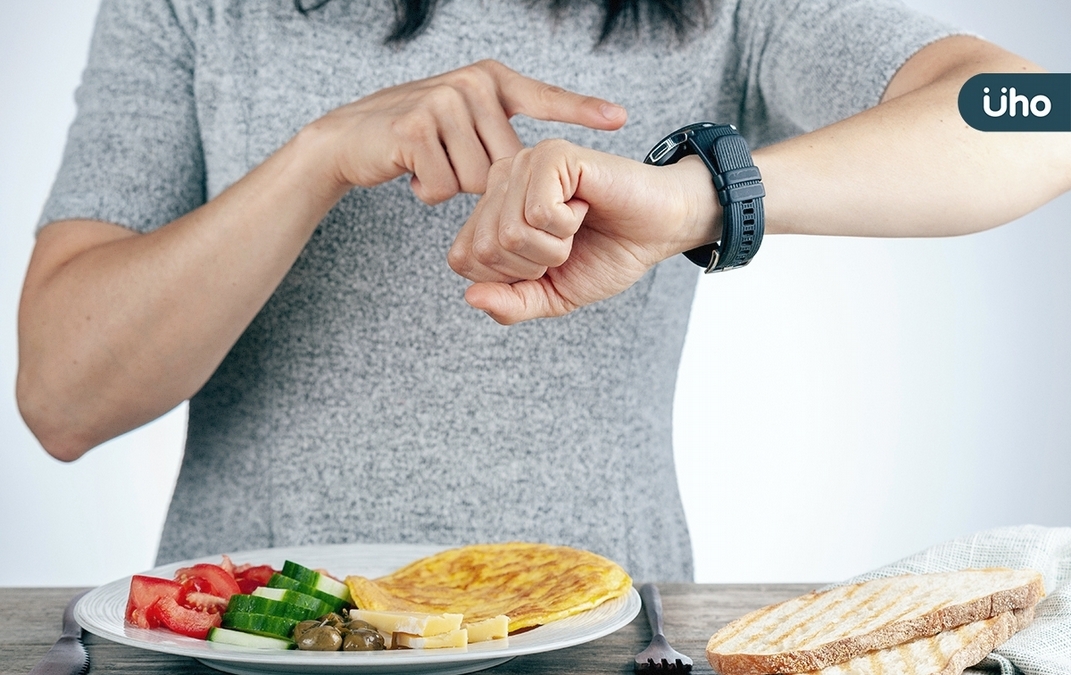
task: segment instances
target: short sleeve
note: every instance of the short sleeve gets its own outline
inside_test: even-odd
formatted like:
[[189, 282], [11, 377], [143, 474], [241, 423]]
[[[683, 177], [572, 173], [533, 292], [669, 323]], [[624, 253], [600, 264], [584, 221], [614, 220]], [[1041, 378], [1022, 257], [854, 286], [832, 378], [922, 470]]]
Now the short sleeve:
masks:
[[877, 105], [895, 72], [920, 49], [937, 40], [963, 31], [912, 10], [896, 0], [760, 0], [741, 2], [737, 23], [748, 87], [741, 118], [744, 128], [762, 129], [770, 137], [757, 139], [760, 146], [825, 126]]
[[205, 171], [194, 97], [195, 47], [181, 27], [170, 0], [103, 0], [96, 23], [87, 66], [76, 94], [77, 114], [69, 132], [61, 166], [37, 227], [67, 219], [93, 219], [118, 224], [143, 233], [160, 227], [201, 205], [205, 199]]

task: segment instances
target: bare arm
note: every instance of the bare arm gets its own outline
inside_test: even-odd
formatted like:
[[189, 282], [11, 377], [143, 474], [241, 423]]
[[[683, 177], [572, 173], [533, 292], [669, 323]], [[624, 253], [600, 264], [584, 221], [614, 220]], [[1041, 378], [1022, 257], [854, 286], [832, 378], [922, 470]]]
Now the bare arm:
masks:
[[575, 94], [523, 77], [494, 62], [483, 62], [451, 73], [387, 89], [332, 112], [310, 125], [262, 164], [209, 203], [149, 234], [141, 235], [115, 225], [93, 221], [63, 221], [42, 229], [28, 270], [19, 311], [19, 362], [17, 398], [24, 419], [48, 452], [61, 460], [74, 460], [98, 444], [156, 418], [195, 393], [203, 385], [281, 281], [328, 210], [353, 186], [371, 187], [409, 172], [416, 196], [433, 204], [459, 192], [482, 192], [490, 163], [519, 151], [521, 145], [508, 121], [514, 113], [613, 130], [625, 122], [625, 111], [600, 100]]
[[957, 100], [962, 83], [980, 72], [1043, 72], [1036, 65], [982, 40], [968, 37], [951, 37], [924, 48], [903, 66], [889, 85], [881, 105], [839, 123], [754, 153], [772, 198], [766, 202], [769, 232], [874, 236], [938, 236], [964, 234], [994, 227], [1027, 213], [1071, 188], [1071, 133], [985, 133], [969, 128], [959, 115]]
[[[892, 79], [881, 104], [841, 122], [753, 153], [766, 187], [766, 232], [872, 236], [925, 236], [954, 235], [982, 230], [1013, 220], [1071, 188], [1071, 133], [983, 133], [966, 126], [957, 110], [958, 91], [964, 82], [976, 73], [1039, 71], [1034, 64], [975, 38], [951, 37], [930, 45], [911, 58]], [[493, 166], [487, 192], [460, 232], [449, 255], [453, 270], [475, 282], [465, 294], [468, 302], [503, 323], [562, 314], [623, 291], [658, 261], [718, 239], [722, 216], [708, 171], [697, 158], [689, 157], [670, 167], [657, 168], [561, 142], [543, 144]]]
[[145, 236], [115, 225], [93, 221], [67, 221], [51, 224], [40, 232], [28, 270], [19, 310], [19, 365], [16, 397], [26, 422], [50, 454], [62, 460], [74, 460], [90, 448], [161, 415], [199, 390], [284, 276], [316, 226], [339, 195], [316, 186], [310, 158], [312, 139], [298, 138], [206, 206]]

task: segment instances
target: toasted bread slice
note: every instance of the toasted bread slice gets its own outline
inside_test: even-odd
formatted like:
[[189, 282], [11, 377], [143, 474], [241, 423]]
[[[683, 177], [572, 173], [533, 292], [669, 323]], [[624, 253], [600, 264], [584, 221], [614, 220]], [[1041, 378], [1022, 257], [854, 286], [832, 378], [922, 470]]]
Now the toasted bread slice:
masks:
[[720, 629], [707, 644], [707, 657], [713, 668], [723, 675], [755, 675], [811, 672], [847, 661], [868, 652], [883, 649], [1018, 609], [1033, 607], [1045, 593], [1041, 575], [1034, 571], [990, 568], [946, 573], [890, 577], [809, 594], [752, 612]]
[[1033, 620], [1034, 607], [1003, 613], [991, 618], [973, 622], [938, 634], [861, 655], [850, 660], [805, 675], [902, 675], [909, 672], [915, 675], [961, 675], [965, 669], [980, 662], [992, 651]]

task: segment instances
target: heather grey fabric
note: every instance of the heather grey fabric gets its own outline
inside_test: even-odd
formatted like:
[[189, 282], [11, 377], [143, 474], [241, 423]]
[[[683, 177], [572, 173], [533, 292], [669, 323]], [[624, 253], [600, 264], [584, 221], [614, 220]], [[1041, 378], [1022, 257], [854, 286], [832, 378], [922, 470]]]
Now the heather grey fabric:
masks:
[[[294, 267], [202, 391], [192, 398], [185, 456], [159, 549], [159, 562], [248, 548], [338, 542], [458, 543], [519, 539], [564, 543], [596, 551], [619, 561], [638, 579], [680, 580], [692, 577], [691, 549], [673, 467], [671, 413], [677, 367], [698, 271], [681, 257], [660, 265], [624, 294], [566, 317], [503, 328], [462, 302], [466, 283], [446, 267], [445, 252], [476, 200], [465, 195], [433, 208], [418, 202], [402, 179], [371, 189], [353, 189], [323, 221]], [[92, 218], [147, 232], [202, 204], [248, 172], [307, 123], [341, 104], [393, 85], [492, 57], [531, 77], [622, 103], [631, 115], [624, 130], [607, 133], [517, 118], [515, 124], [526, 144], [554, 136], [637, 159], [667, 131], [698, 119], [736, 123], [755, 145], [767, 144], [837, 120], [877, 103], [889, 79], [909, 55], [950, 30], [889, 0], [724, 0], [716, 2], [710, 28], [682, 46], [663, 36], [624, 37], [593, 50], [599, 11], [592, 6], [568, 11], [555, 22], [542, 4], [511, 0], [454, 0], [442, 3], [426, 33], [402, 48], [381, 43], [393, 15], [389, 0], [336, 0], [303, 18], [288, 0], [104, 0], [64, 161], [40, 225], [66, 218]], [[733, 452], [712, 438], [710, 452]]]

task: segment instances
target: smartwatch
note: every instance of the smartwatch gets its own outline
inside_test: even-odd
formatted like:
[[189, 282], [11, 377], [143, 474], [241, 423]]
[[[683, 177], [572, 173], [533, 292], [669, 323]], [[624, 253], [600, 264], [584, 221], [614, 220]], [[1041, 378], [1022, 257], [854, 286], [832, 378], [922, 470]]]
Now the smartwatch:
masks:
[[673, 132], [657, 143], [644, 159], [644, 163], [658, 166], [671, 165], [687, 155], [698, 155], [710, 172], [724, 213], [724, 219], [720, 241], [684, 252], [686, 257], [709, 273], [738, 268], [748, 264], [758, 250], [762, 240], [764, 229], [763, 198], [765, 194], [759, 170], [753, 163], [747, 143], [734, 126], [702, 122], [686, 126]]

